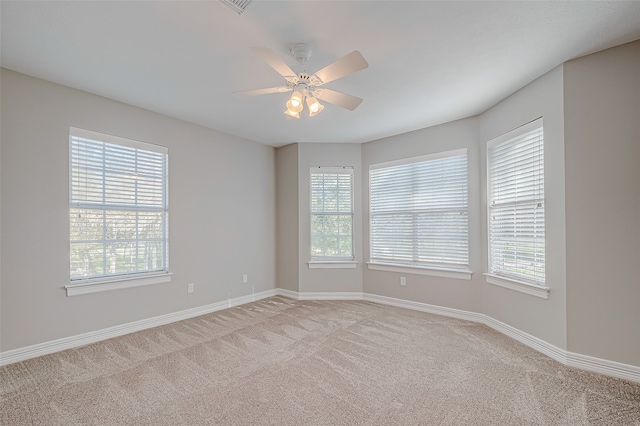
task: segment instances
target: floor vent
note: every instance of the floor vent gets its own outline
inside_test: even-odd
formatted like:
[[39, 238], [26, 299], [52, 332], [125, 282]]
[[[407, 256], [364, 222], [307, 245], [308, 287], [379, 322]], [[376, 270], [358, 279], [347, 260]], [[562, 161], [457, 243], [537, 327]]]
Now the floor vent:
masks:
[[252, 0], [218, 0], [222, 3], [228, 6], [238, 13], [238, 14], [242, 14], [245, 10], [246, 8]]

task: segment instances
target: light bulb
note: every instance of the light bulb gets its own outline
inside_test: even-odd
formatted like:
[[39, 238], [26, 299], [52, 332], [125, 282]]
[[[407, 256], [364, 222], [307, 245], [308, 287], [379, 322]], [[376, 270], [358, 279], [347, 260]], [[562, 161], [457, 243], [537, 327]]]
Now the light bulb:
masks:
[[296, 105], [295, 106], [293, 100], [289, 100], [286, 104], [287, 109], [293, 112], [298, 113], [302, 111], [303, 107], [302, 103], [299, 103]]

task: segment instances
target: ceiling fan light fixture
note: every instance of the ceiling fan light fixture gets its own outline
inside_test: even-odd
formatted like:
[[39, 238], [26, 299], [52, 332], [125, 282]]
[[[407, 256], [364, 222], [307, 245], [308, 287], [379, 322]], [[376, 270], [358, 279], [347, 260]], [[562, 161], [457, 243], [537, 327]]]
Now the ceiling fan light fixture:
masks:
[[295, 118], [300, 118], [299, 112], [293, 111], [290, 109], [288, 109], [284, 111], [284, 114], [290, 117]]
[[[331, 63], [313, 74], [309, 74], [305, 69], [302, 73], [296, 73], [272, 50], [266, 47], [253, 47], [252, 51], [262, 58], [264, 62], [284, 78], [286, 82], [286, 86], [236, 92], [233, 93], [240, 96], [249, 96], [276, 93], [293, 92], [286, 102], [285, 115], [295, 118], [299, 117], [304, 108], [305, 99], [311, 118], [321, 112], [324, 108], [313, 95], [317, 94], [323, 101], [353, 111], [363, 100], [359, 98], [322, 87], [325, 84], [367, 68], [368, 64], [360, 52], [356, 50]], [[305, 64], [311, 54], [311, 48], [302, 42], [291, 46], [290, 51], [300, 65]], [[224, 0], [228, 1], [251, 1], [249, 0]]]
[[310, 117], [312, 117], [316, 115], [321, 112], [324, 108], [325, 107], [321, 104], [319, 102], [315, 97], [307, 97], [306, 101], [309, 112]]
[[298, 106], [294, 105], [293, 101], [289, 100], [286, 104], [287, 110], [293, 112], [298, 113], [302, 111], [303, 110], [303, 106], [302, 103], [297, 104], [297, 105]]
[[289, 100], [291, 106], [297, 108], [297, 107], [302, 105], [303, 100], [303, 96], [299, 91], [295, 91], [292, 95]]
[[324, 108], [324, 106], [320, 104], [319, 103], [319, 108], [315, 111], [310, 111], [309, 113], [310, 117], [312, 117], [320, 113]]

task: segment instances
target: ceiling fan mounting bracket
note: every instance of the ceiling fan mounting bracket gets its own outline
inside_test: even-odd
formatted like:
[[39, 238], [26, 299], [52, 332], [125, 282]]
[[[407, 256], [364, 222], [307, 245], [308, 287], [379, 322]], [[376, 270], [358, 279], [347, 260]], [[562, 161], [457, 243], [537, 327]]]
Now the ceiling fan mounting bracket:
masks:
[[295, 43], [290, 48], [290, 52], [294, 57], [299, 64], [302, 65], [308, 60], [312, 53], [310, 46], [304, 43]]

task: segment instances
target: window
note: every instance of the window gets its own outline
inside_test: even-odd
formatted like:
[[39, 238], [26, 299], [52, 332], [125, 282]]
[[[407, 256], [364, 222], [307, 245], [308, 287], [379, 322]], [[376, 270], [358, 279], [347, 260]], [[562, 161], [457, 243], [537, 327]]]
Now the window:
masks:
[[154, 145], [75, 128], [70, 128], [70, 284], [93, 283], [168, 273], [168, 156], [166, 148]]
[[338, 262], [353, 261], [354, 257], [353, 250], [353, 168], [345, 167], [312, 167], [310, 177], [311, 209], [311, 262]]
[[[370, 166], [370, 258], [372, 265], [381, 264], [456, 271], [468, 271], [468, 178], [466, 149], [457, 150]], [[457, 277], [470, 278], [470, 274]], [[373, 266], [373, 269], [384, 269]]]
[[528, 284], [545, 285], [545, 228], [544, 205], [544, 144], [542, 120], [541, 118], [488, 143], [488, 178], [489, 262], [488, 269], [490, 274]]

